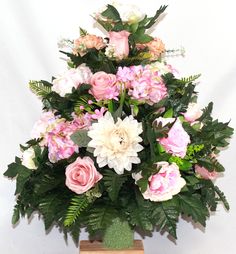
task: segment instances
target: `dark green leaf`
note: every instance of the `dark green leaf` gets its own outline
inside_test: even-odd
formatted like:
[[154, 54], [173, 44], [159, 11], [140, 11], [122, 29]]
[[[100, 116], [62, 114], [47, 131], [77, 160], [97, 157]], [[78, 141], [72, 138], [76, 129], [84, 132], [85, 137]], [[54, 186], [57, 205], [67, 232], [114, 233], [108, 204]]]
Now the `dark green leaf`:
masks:
[[19, 221], [20, 217], [20, 212], [17, 204], [14, 208], [14, 210], [12, 218], [12, 224], [14, 225]]
[[103, 174], [103, 179], [105, 187], [106, 186], [108, 194], [111, 200], [114, 201], [116, 200], [119, 194], [119, 192], [122, 186], [127, 180], [127, 176], [125, 175], [119, 175], [112, 170], [111, 169], [109, 170], [105, 170]]
[[29, 178], [32, 173], [32, 170], [29, 169], [22, 165], [18, 165], [18, 174], [16, 180], [16, 188], [15, 195], [19, 193], [23, 190], [25, 184]]
[[206, 206], [201, 202], [200, 198], [194, 196], [190, 196], [182, 194], [177, 196], [179, 197], [178, 198], [181, 212], [188, 216], [192, 217], [192, 218], [194, 222], [198, 222], [202, 225], [205, 226], [206, 224], [206, 220], [209, 215], [209, 212]]
[[156, 225], [160, 226], [160, 230], [165, 230], [172, 236], [176, 239], [177, 239], [176, 230], [176, 226], [178, 219], [179, 215], [179, 211], [177, 203], [174, 199], [171, 200], [158, 203], [157, 204], [156, 208], [153, 210], [152, 217]]

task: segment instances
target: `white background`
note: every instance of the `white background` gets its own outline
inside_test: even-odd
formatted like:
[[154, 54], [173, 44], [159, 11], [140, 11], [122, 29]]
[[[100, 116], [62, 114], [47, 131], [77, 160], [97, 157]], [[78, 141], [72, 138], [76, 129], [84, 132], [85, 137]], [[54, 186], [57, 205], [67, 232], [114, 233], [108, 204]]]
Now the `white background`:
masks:
[[[50, 234], [46, 235], [42, 221], [38, 220], [36, 215], [29, 225], [28, 220], [21, 220], [20, 224], [14, 229], [11, 225], [11, 218], [14, 201], [15, 182], [10, 181], [2, 176], [8, 164], [14, 160], [15, 153], [19, 155], [18, 144], [27, 141], [34, 122], [38, 119], [41, 109], [41, 105], [35, 96], [28, 91], [27, 84], [29, 80], [46, 79], [50, 80], [51, 76], [61, 73], [65, 67], [65, 63], [59, 59], [60, 55], [57, 49], [57, 42], [60, 37], [73, 38], [77, 37], [79, 33], [79, 26], [85, 28], [90, 32], [94, 32], [93, 21], [90, 15], [108, 1], [101, 0], [39, 0], [0, 0], [0, 109], [1, 113], [0, 128], [0, 244], [0, 253], [15, 254], [23, 253], [28, 254], [74, 254], [79, 252], [71, 240], [66, 244], [57, 229], [53, 229]], [[214, 116], [222, 121], [227, 121], [231, 119], [231, 126], [236, 127], [235, 103], [236, 99], [236, 37], [235, 30], [236, 18], [235, 11], [236, 5], [234, 0], [219, 1], [203, 0], [194, 1], [188, 0], [168, 1], [144, 0], [142, 1], [126, 1], [134, 2], [146, 12], [152, 14], [162, 4], [169, 4], [166, 17], [157, 26], [154, 34], [162, 38], [168, 48], [176, 48], [182, 45], [186, 48], [186, 57], [170, 60], [182, 75], [202, 73], [201, 82], [198, 88], [199, 94], [199, 102], [203, 107], [210, 101], [214, 101]], [[231, 205], [231, 209], [228, 214], [220, 205], [215, 214], [207, 222], [207, 230], [202, 230], [188, 222], [181, 220], [178, 226], [178, 239], [175, 244], [169, 240], [166, 235], [162, 236], [157, 232], [144, 240], [146, 254], [208, 254], [212, 252], [216, 254], [230, 254], [235, 252], [236, 218], [236, 181], [235, 159], [236, 142], [234, 138], [229, 149], [223, 152], [220, 159], [227, 169], [224, 177], [217, 180], [217, 184], [223, 189]], [[80, 238], [87, 239], [87, 234], [83, 233]]]

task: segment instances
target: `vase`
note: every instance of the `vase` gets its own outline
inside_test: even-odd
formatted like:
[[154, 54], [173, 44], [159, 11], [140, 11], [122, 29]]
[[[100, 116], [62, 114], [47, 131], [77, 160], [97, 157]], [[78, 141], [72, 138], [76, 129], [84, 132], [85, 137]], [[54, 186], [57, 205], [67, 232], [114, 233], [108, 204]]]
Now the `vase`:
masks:
[[144, 250], [142, 240], [134, 240], [133, 242], [133, 246], [128, 248], [122, 249], [113, 249], [105, 247], [103, 243], [99, 241], [93, 241], [85, 240], [81, 240], [80, 243], [80, 254], [144, 254]]

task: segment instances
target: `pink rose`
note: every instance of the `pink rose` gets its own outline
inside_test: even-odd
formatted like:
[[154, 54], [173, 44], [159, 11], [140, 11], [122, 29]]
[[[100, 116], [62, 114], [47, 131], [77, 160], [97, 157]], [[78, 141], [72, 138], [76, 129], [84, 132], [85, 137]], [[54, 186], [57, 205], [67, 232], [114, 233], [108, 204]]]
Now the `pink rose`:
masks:
[[109, 44], [113, 46], [114, 48], [114, 56], [120, 60], [128, 56], [129, 54], [129, 47], [128, 38], [130, 34], [128, 31], [122, 30], [124, 31], [114, 32], [115, 31], [109, 32]]
[[84, 157], [82, 158], [78, 157], [74, 162], [67, 166], [65, 174], [66, 174], [66, 185], [69, 189], [78, 194], [81, 194], [92, 188], [102, 177], [102, 176], [95, 168], [93, 160], [89, 157]]
[[218, 177], [218, 173], [215, 171], [209, 172], [211, 171], [209, 171], [205, 168], [198, 165], [195, 165], [195, 171], [197, 174], [198, 175], [204, 179], [208, 179], [213, 180], [217, 178]]
[[201, 117], [202, 113], [203, 113], [199, 106], [195, 103], [189, 103], [187, 110], [183, 115], [184, 115], [185, 120], [191, 123], [195, 121], [196, 120]]
[[94, 97], [99, 101], [100, 100], [113, 99], [117, 99], [117, 97], [119, 94], [118, 89], [116, 85], [116, 77], [115, 75], [106, 73], [106, 72], [101, 71], [96, 73], [92, 76], [90, 83], [92, 85], [91, 92]]
[[[190, 142], [190, 138], [188, 134], [184, 129], [179, 119], [177, 119], [171, 128], [168, 133], [168, 137], [166, 138], [160, 138], [159, 141], [160, 143], [164, 148], [167, 152], [179, 157], [183, 158], [186, 154], [187, 148], [187, 146]], [[173, 118], [170, 118], [170, 122], [173, 122]], [[167, 117], [166, 120], [168, 119]]]
[[[174, 163], [170, 164], [167, 162], [164, 161], [156, 163], [157, 167], [157, 168], [161, 168], [159, 172], [149, 177], [149, 180], [147, 190], [143, 193], [142, 193], [144, 198], [146, 199], [150, 199], [151, 201], [158, 202], [167, 200], [172, 199], [173, 195], [174, 195], [178, 194], [186, 183], [184, 179], [181, 177], [178, 166]], [[139, 174], [133, 174], [133, 178], [137, 181], [143, 177]]]

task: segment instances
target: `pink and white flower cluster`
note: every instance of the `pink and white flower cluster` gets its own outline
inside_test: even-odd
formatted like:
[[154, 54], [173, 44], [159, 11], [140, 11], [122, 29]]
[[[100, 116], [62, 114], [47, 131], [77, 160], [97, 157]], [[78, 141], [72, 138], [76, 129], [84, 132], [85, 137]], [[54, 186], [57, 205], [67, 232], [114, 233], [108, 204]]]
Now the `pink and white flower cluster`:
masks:
[[141, 64], [137, 66], [125, 67], [119, 67], [117, 74], [117, 80], [120, 86], [128, 90], [128, 94], [134, 99], [141, 101], [141, 102], [145, 102], [151, 105], [160, 101], [167, 96], [167, 89], [158, 71], [154, 71], [150, 65], [142, 66]]

